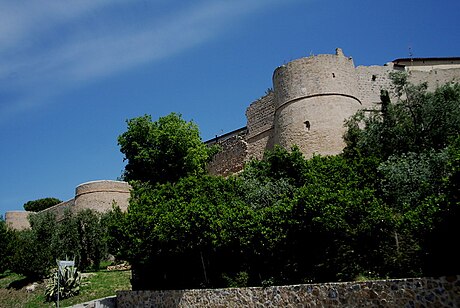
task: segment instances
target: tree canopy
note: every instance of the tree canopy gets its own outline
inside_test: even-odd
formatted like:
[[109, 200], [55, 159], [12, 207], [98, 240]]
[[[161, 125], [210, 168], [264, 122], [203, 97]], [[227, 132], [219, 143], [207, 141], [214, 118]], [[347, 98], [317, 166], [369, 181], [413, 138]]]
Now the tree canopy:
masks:
[[62, 201], [56, 198], [52, 198], [48, 197], [49, 198], [45, 198], [29, 201], [24, 204], [24, 209], [27, 211], [38, 212], [58, 204], [62, 202]]
[[347, 122], [346, 147], [342, 155], [305, 159], [297, 147], [287, 150], [277, 146], [266, 153], [262, 161], [250, 161], [239, 175], [226, 178], [207, 176], [200, 172], [181, 172], [174, 182], [170, 180], [151, 180], [147, 183], [135, 183], [128, 212], [116, 214], [117, 220], [108, 229], [119, 240], [113, 240], [119, 257], [130, 261], [134, 268], [133, 289], [152, 288], [157, 289], [244, 286], [351, 280], [360, 277], [398, 278], [425, 275], [443, 275], [457, 273], [460, 269], [448, 239], [460, 235], [456, 227], [459, 217], [460, 115], [460, 87], [457, 83], [444, 85], [429, 93], [425, 85], [417, 86], [409, 85], [404, 75], [394, 75], [398, 99], [393, 103], [387, 93], [382, 92], [382, 108], [373, 113], [359, 112]]
[[146, 182], [155, 183], [175, 182], [183, 176], [204, 174], [206, 162], [210, 159], [213, 149], [208, 147], [202, 142], [198, 128], [196, 124], [183, 120], [180, 114], [172, 113], [153, 122], [150, 115], [146, 115], [131, 119], [127, 121], [128, 129], [118, 137], [118, 143], [120, 147], [120, 151], [125, 155], [124, 159], [127, 163], [123, 175], [124, 180], [130, 181], [135, 180]]

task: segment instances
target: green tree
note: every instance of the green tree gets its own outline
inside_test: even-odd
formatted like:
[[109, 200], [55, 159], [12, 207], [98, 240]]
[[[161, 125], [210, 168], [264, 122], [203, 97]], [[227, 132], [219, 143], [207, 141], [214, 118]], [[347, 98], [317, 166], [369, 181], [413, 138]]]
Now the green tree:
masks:
[[404, 73], [396, 73], [392, 75], [398, 99], [395, 103], [389, 101], [388, 93], [382, 92], [382, 111], [368, 114], [363, 111], [359, 112], [347, 121], [347, 131], [344, 136], [347, 145], [344, 151], [345, 155], [355, 157], [361, 155], [369, 157], [375, 156], [382, 160], [386, 160], [391, 155], [398, 155], [409, 152], [419, 153], [430, 149], [439, 150], [447, 147], [451, 139], [456, 137], [460, 129], [460, 83], [450, 83], [440, 86], [433, 92], [428, 92], [426, 84], [416, 85], [409, 84]]
[[190, 175], [196, 175], [205, 173], [205, 165], [210, 158], [210, 156], [214, 150], [206, 146], [201, 139], [198, 128], [193, 122], [187, 122], [178, 114], [172, 113], [164, 117], [161, 117], [156, 121], [152, 123], [151, 116], [147, 115], [135, 118], [127, 121], [128, 127], [127, 131], [122, 134], [118, 137], [118, 143], [120, 147], [120, 151], [125, 155], [124, 160], [128, 161], [124, 171], [123, 178], [128, 181], [135, 180], [154, 183], [176, 182], [180, 177]]
[[382, 109], [378, 112], [369, 113], [359, 112], [347, 122], [348, 129], [344, 137], [347, 145], [344, 151], [344, 156], [352, 162], [363, 161], [372, 162], [366, 172], [374, 176], [366, 181], [375, 189], [375, 194], [386, 206], [394, 219], [394, 226], [388, 231], [394, 235], [394, 254], [387, 256], [385, 262], [393, 269], [390, 273], [445, 275], [458, 268], [457, 262], [449, 256], [454, 252], [448, 249], [448, 239], [459, 234], [454, 221], [458, 221], [458, 183], [456, 172], [460, 127], [460, 84], [450, 83], [440, 86], [433, 92], [428, 92], [426, 84], [412, 85], [407, 82], [407, 75], [403, 73], [394, 73], [392, 77], [397, 100], [391, 103], [387, 92], [382, 91]]
[[2, 216], [0, 216], [0, 276], [5, 270], [10, 269], [11, 265], [11, 261], [12, 247], [14, 244], [12, 240], [13, 239], [11, 230], [9, 230]]
[[31, 225], [31, 229], [19, 231], [15, 232], [14, 240], [15, 244], [12, 260], [12, 270], [17, 273], [33, 278], [44, 278], [49, 274], [49, 270], [55, 265], [55, 248], [53, 245], [53, 238], [56, 228], [56, 216], [52, 213], [44, 213], [39, 215], [31, 215], [29, 218]]
[[24, 204], [24, 209], [27, 211], [38, 212], [58, 204], [62, 202], [62, 201], [56, 198], [43, 198], [41, 199], [40, 199], [29, 201]]

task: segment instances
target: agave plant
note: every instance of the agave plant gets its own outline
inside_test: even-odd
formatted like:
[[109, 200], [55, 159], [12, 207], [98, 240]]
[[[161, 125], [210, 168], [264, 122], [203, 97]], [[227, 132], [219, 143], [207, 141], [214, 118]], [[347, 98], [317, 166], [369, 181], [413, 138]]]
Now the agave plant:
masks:
[[51, 276], [48, 280], [45, 292], [46, 300], [49, 302], [57, 300], [57, 296], [59, 291], [59, 298], [62, 299], [72, 297], [79, 294], [81, 281], [81, 276], [76, 267], [72, 266], [66, 266], [68, 267], [59, 268], [53, 272]]

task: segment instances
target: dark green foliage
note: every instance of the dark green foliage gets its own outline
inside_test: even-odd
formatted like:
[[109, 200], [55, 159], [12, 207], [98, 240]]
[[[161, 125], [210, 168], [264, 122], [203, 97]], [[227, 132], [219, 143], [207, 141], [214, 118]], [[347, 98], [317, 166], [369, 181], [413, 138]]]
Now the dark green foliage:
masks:
[[12, 246], [14, 245], [13, 241], [13, 231], [9, 230], [2, 216], [0, 216], [0, 275], [6, 270], [11, 268], [11, 262]]
[[[346, 158], [354, 161], [371, 158], [375, 163], [368, 171], [374, 176], [367, 182], [376, 189], [375, 195], [381, 199], [393, 213], [395, 224], [394, 235], [397, 246], [398, 258], [386, 258], [396, 266], [411, 259], [419, 262], [409, 262], [408, 266], [413, 274], [440, 275], [459, 272], [459, 267], [452, 250], [450, 239], [458, 236], [458, 187], [459, 179], [456, 175], [456, 158], [458, 154], [458, 144], [460, 129], [460, 84], [447, 84], [440, 87], [433, 92], [428, 92], [425, 84], [415, 86], [408, 83], [406, 74], [397, 73], [392, 76], [398, 100], [394, 103], [388, 101], [388, 97], [382, 95], [382, 109], [380, 113], [366, 114], [360, 112], [347, 122], [348, 128], [345, 138], [347, 145], [344, 151]], [[408, 253], [405, 257], [404, 250]]]
[[128, 249], [129, 245], [129, 238], [127, 237], [127, 233], [125, 229], [126, 225], [127, 225], [125, 221], [126, 217], [126, 213], [122, 212], [120, 208], [114, 204], [112, 210], [107, 213], [103, 215], [101, 223], [107, 226], [107, 232], [105, 235], [105, 242], [107, 246], [107, 251], [111, 254], [117, 259], [122, 259], [122, 256], [127, 255], [127, 252], [123, 249]]
[[75, 216], [72, 212], [67, 210], [64, 215], [62, 222], [57, 224], [55, 231], [53, 235], [53, 245], [55, 248], [55, 257], [60, 260], [65, 260], [68, 256], [77, 257], [77, 264], [80, 259], [80, 253], [81, 247], [78, 229], [78, 222]]
[[30, 216], [31, 230], [25, 230], [12, 232], [14, 245], [11, 250], [12, 252], [12, 261], [11, 270], [17, 273], [33, 278], [43, 278], [49, 275], [49, 271], [55, 264], [56, 259], [62, 260], [69, 256], [75, 257], [79, 268], [83, 270], [98, 270], [100, 263], [107, 255], [107, 219], [104, 215], [88, 209], [75, 214], [66, 211], [63, 221], [57, 222], [54, 214], [50, 212], [37, 214]]
[[41, 198], [43, 199], [32, 200], [34, 201], [29, 201], [24, 204], [24, 209], [27, 211], [38, 212], [58, 204], [62, 202], [62, 201], [56, 198]]
[[75, 218], [77, 224], [79, 251], [79, 267], [83, 270], [89, 269], [98, 270], [100, 263], [107, 255], [107, 248], [105, 240], [107, 231], [101, 214], [91, 210], [87, 209], [76, 213]]
[[437, 210], [431, 219], [432, 224], [430, 226], [429, 232], [426, 232], [426, 237], [422, 238], [425, 253], [423, 257], [424, 263], [424, 269], [427, 275], [450, 275], [450, 273], [455, 273], [460, 272], [460, 265], [456, 248], [455, 242], [460, 236], [460, 230], [458, 226], [460, 218], [460, 135], [451, 144], [448, 148], [447, 152], [449, 159], [447, 163], [448, 175], [442, 179], [441, 192], [428, 197], [423, 201], [426, 208], [433, 208]]
[[260, 161], [258, 160], [252, 160], [245, 168], [243, 174], [243, 178], [254, 178], [256, 177], [262, 180], [267, 179], [283, 179], [288, 181], [295, 186], [300, 186], [302, 183], [305, 170], [305, 159], [297, 146], [293, 146], [289, 152], [276, 144], [272, 151], [267, 151], [264, 155], [264, 159]]
[[135, 180], [146, 182], [157, 183], [174, 182], [183, 176], [203, 174], [205, 171], [205, 165], [214, 151], [214, 148], [208, 148], [202, 141], [196, 124], [183, 120], [179, 114], [172, 113], [164, 117], [160, 117], [157, 121], [152, 122], [151, 116], [147, 115], [126, 121], [128, 125], [128, 130], [117, 138], [120, 146], [120, 151], [125, 155], [124, 159], [128, 161], [123, 175], [124, 180], [130, 181]]
[[382, 109], [373, 113], [359, 112], [347, 122], [346, 146], [343, 155], [305, 159], [295, 146], [290, 151], [277, 147], [266, 153], [262, 161], [251, 161], [238, 177], [224, 178], [182, 173], [173, 181], [161, 184], [155, 181], [133, 183], [132, 199], [127, 213], [114, 212], [109, 220], [110, 246], [116, 248], [118, 257], [129, 260], [133, 267], [133, 289], [175, 289], [209, 287], [252, 286], [328, 281], [352, 280], [363, 275], [378, 278], [397, 278], [424, 275], [446, 275], [459, 273], [460, 268], [456, 259], [454, 239], [459, 238], [460, 154], [460, 88], [458, 84], [443, 85], [433, 93], [427, 92], [426, 85], [414, 86], [407, 84], [406, 75], [395, 74], [394, 78], [398, 101], [392, 103], [387, 92], [381, 91]]
[[49, 271], [55, 263], [53, 241], [54, 233], [56, 229], [56, 219], [54, 214], [49, 212], [38, 215], [37, 214], [29, 216], [31, 226], [31, 230], [15, 231], [14, 238], [15, 245], [12, 260], [12, 270], [17, 273], [33, 278], [45, 278], [49, 273]]
[[349, 157], [355, 157], [359, 155], [370, 157], [375, 156], [385, 161], [390, 155], [399, 155], [410, 152], [419, 153], [430, 149], [439, 150], [445, 148], [451, 139], [456, 137], [460, 130], [460, 84], [446, 84], [438, 88], [433, 92], [428, 92], [425, 84], [416, 86], [406, 83], [405, 76], [400, 73], [392, 75], [396, 83], [396, 90], [400, 98], [396, 103], [388, 103], [382, 104], [382, 112], [367, 114], [360, 112], [347, 121], [348, 130], [344, 137], [347, 144], [344, 153]]

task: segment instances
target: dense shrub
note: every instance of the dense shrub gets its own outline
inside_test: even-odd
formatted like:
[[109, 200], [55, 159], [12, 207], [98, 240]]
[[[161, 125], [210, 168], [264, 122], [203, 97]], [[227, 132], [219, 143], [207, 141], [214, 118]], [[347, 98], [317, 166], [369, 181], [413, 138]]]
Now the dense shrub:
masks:
[[41, 215], [33, 215], [29, 216], [31, 229], [14, 232], [14, 241], [15, 243], [12, 260], [12, 270], [17, 273], [33, 278], [41, 278], [45, 277], [49, 274], [49, 270], [55, 265], [55, 248], [53, 244], [56, 227], [56, 216], [52, 213], [44, 213]]
[[13, 241], [13, 235], [11, 230], [9, 230], [2, 216], [0, 216], [0, 275], [6, 270], [11, 269], [11, 262], [12, 248], [14, 244]]
[[12, 262], [11, 268], [14, 272], [19, 273], [32, 278], [42, 278], [48, 276], [50, 269], [54, 267], [56, 263], [56, 259], [64, 260], [68, 257], [75, 257], [78, 268], [82, 270], [98, 270], [101, 261], [106, 258], [108, 253], [106, 241], [107, 241], [107, 224], [103, 214], [88, 209], [75, 214], [66, 211], [63, 221], [56, 222], [56, 216], [51, 212], [43, 213], [30, 216], [31, 229], [13, 232]]

